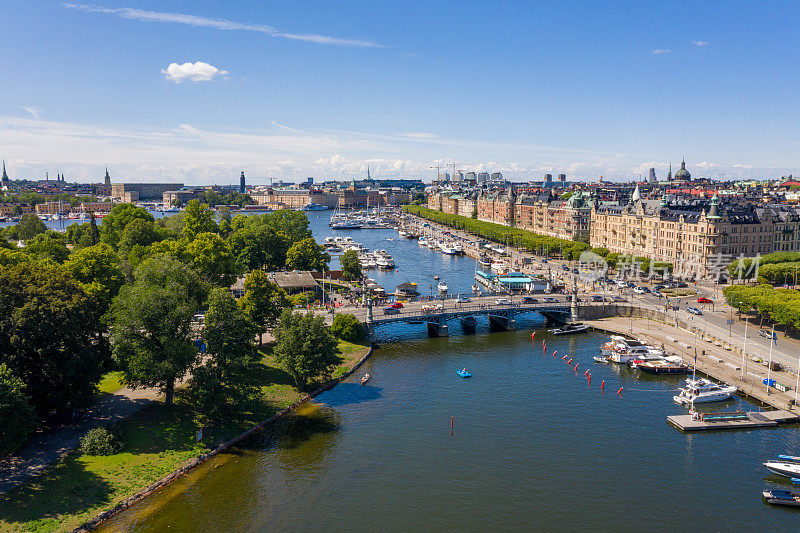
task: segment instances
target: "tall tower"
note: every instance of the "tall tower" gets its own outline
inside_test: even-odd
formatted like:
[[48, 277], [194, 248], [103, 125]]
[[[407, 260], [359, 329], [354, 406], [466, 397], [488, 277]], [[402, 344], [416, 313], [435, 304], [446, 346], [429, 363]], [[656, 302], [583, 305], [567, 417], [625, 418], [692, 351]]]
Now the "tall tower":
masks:
[[104, 179], [104, 183], [106, 186], [110, 186], [111, 184], [111, 179], [108, 170], [108, 169], [106, 166]]
[[240, 176], [239, 194], [244, 194], [246, 189], [246, 183], [244, 171], [242, 169]]
[[669, 167], [669, 171], [667, 177], [667, 182], [672, 181], [672, 174], [671, 167], [671, 163], [670, 161]]
[[371, 181], [371, 179], [369, 165], [367, 165], [367, 181]]
[[10, 186], [10, 181], [8, 176], [6, 172], [5, 160], [3, 158], [2, 165], [2, 187], [6, 187]]

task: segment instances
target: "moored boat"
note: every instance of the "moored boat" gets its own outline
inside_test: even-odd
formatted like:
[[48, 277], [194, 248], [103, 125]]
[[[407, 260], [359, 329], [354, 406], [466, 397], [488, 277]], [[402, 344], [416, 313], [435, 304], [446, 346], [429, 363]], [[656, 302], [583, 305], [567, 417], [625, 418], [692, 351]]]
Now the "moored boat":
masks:
[[440, 281], [437, 286], [438, 291], [442, 293], [446, 293], [448, 291], [448, 287], [446, 283], [444, 281]]
[[777, 474], [789, 477], [796, 477], [800, 476], [800, 458], [786, 455], [780, 455], [777, 457], [781, 460], [775, 461], [768, 461], [763, 463], [764, 466], [771, 471]]
[[365, 373], [363, 377], [361, 379], [361, 385], [364, 385], [370, 378], [371, 377], [369, 373]]
[[[733, 394], [737, 390], [735, 386], [721, 385], [704, 378], [686, 379], [687, 386], [683, 388], [679, 394], [673, 397], [674, 401], [680, 404], [685, 404], [689, 405], [697, 403], [706, 403], [728, 400]], [[798, 473], [800, 473], [800, 465], [798, 465]]]
[[690, 366], [688, 364], [681, 362], [677, 362], [664, 359], [665, 360], [641, 361], [639, 360], [635, 361], [635, 367], [643, 372], [651, 374], [679, 374], [686, 373], [690, 370]]
[[762, 499], [769, 504], [796, 507], [800, 507], [800, 492], [780, 490], [766, 490], [762, 492]]
[[563, 335], [568, 334], [579, 333], [587, 331], [590, 327], [589, 325], [578, 322], [572, 323], [565, 324], [561, 327], [548, 330], [551, 333], [555, 335]]

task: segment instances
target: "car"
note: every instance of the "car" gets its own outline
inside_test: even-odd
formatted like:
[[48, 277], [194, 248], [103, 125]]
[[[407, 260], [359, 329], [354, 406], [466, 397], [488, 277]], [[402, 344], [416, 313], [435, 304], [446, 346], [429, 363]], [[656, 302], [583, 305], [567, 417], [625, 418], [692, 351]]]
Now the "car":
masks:
[[662, 298], [664, 297], [662, 293], [657, 289], [655, 289], [650, 293], [653, 295], [657, 297], [658, 298]]
[[471, 298], [470, 298], [466, 296], [461, 296], [455, 301], [458, 303], [467, 303], [471, 302]]
[[687, 288], [688, 286], [689, 285], [685, 282], [676, 282], [675, 285], [676, 288]]
[[400, 310], [394, 307], [387, 307], [383, 309], [383, 313], [386, 315], [390, 315], [399, 314]]
[[627, 302], [627, 299], [621, 296], [613, 296], [612, 299], [613, 302]]
[[562, 269], [565, 271], [570, 271], [569, 266], [565, 265], [562, 265]]
[[546, 259], [542, 259], [541, 262], [543, 264], [547, 264], [548, 262], [548, 260]]
[[694, 315], [701, 315], [703, 314], [701, 310], [695, 307], [689, 306], [688, 306], [686, 310], [690, 313]]
[[650, 294], [651, 292], [651, 290], [647, 287], [642, 286], [641, 288], [642, 292], [646, 294]]
[[522, 298], [522, 303], [525, 304], [530, 304], [539, 303], [539, 299], [530, 296], [526, 296]]
[[578, 269], [574, 268], [573, 267], [572, 272], [573, 274], [577, 274], [579, 273]]
[[604, 300], [603, 296], [599, 295], [594, 295], [591, 297], [591, 301], [596, 302], [601, 302]]
[[393, 307], [391, 308], [399, 309], [403, 308], [403, 304], [399, 302], [396, 302], [391, 304], [387, 307]]
[[639, 294], [644, 294], [645, 291], [640, 287], [635, 287], [633, 290], [634, 293]]
[[557, 298], [553, 297], [545, 297], [544, 300], [544, 302], [549, 303], [557, 303], [559, 300]]
[[668, 286], [667, 285], [659, 284], [660, 285], [655, 285], [653, 288], [653, 290], [660, 290], [668, 288]]
[[636, 286], [634, 282], [633, 281], [629, 281], [624, 285], [628, 288], [636, 288]]
[[697, 303], [706, 304], [712, 303], [712, 300], [706, 297], [700, 297], [696, 299]]
[[510, 299], [506, 298], [497, 298], [495, 302], [497, 306], [498, 305], [511, 305], [512, 303]]
[[762, 329], [758, 331], [758, 335], [768, 339], [772, 338], [773, 339], [777, 338], [776, 337], [770, 330], [766, 330]]

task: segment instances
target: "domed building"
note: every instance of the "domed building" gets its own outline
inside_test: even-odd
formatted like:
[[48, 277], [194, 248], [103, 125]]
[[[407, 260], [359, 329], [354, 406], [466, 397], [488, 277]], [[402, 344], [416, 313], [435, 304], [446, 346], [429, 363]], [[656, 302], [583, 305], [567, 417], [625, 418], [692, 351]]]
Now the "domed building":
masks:
[[691, 175], [685, 166], [685, 158], [681, 164], [681, 168], [675, 173], [674, 180], [677, 181], [691, 181]]

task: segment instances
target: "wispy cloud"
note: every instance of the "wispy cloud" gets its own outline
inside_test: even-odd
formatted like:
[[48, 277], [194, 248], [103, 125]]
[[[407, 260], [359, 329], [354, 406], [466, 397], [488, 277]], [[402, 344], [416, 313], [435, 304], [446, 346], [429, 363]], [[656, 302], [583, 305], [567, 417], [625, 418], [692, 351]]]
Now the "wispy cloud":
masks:
[[227, 75], [229, 73], [202, 61], [198, 61], [194, 63], [188, 62], [181, 64], [173, 62], [165, 69], [161, 71], [167, 80], [176, 83], [180, 83], [184, 81], [189, 80], [196, 82], [206, 81], [210, 81], [218, 77]]
[[40, 118], [40, 114], [42, 110], [40, 107], [36, 106], [23, 106], [22, 109], [28, 113], [33, 117], [38, 120]]
[[431, 139], [436, 137], [433, 133], [425, 132], [407, 132], [405, 133], [399, 133], [398, 136], [410, 138], [415, 139]]
[[652, 54], [658, 55], [670, 53], [671, 51], [671, 49], [656, 49], [652, 51]]
[[191, 26], [233, 31], [249, 31], [263, 33], [273, 37], [330, 45], [364, 47], [385, 47], [381, 44], [366, 40], [341, 38], [309, 33], [295, 33], [285, 32], [271, 26], [260, 24], [246, 23], [179, 13], [158, 12], [126, 7], [120, 8], [110, 8], [99, 6], [69, 3], [64, 3], [63, 7], [87, 12], [114, 15], [121, 18], [149, 22], [156, 22], [182, 24]]
[[708, 45], [709, 43], [708, 41], [694, 40], [691, 42], [696, 46], [700, 47]]

